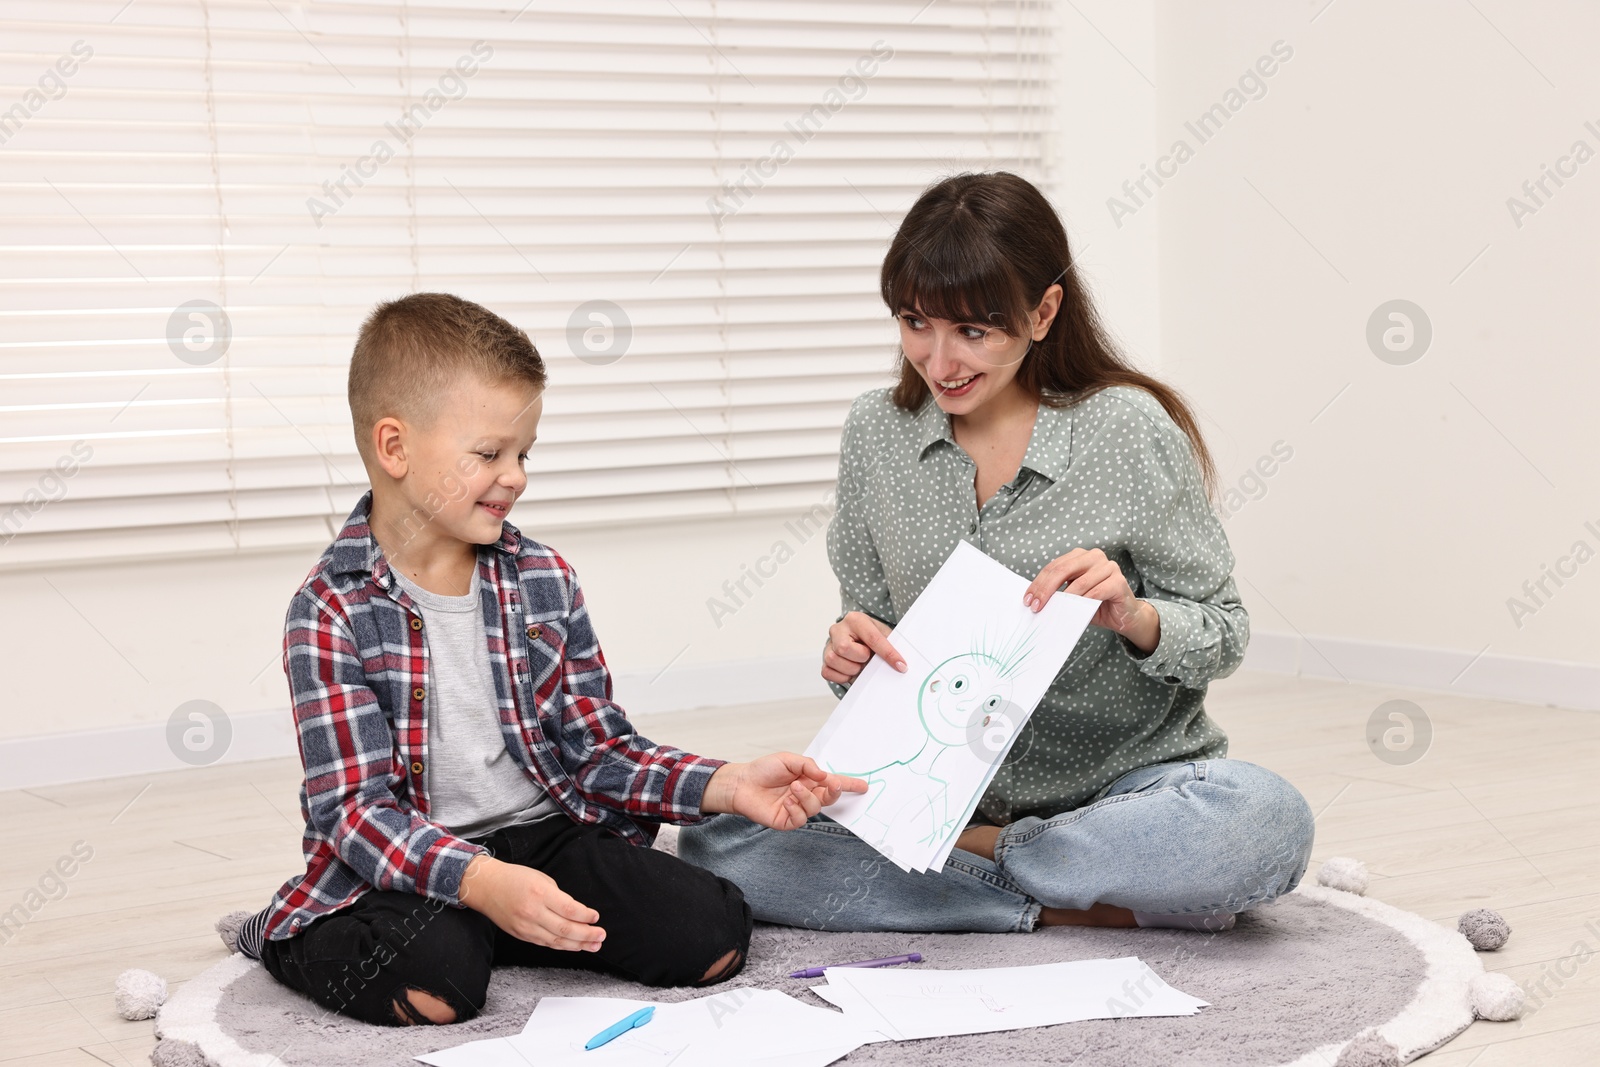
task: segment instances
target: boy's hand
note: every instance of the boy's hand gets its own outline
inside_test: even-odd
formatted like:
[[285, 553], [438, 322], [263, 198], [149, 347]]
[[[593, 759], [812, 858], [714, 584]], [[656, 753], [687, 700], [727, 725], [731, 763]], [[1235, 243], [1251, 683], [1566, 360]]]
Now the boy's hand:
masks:
[[823, 807], [835, 802], [843, 792], [861, 793], [867, 791], [867, 783], [861, 779], [825, 772], [810, 758], [787, 752], [780, 752], [764, 756], [748, 763], [731, 763], [721, 766], [711, 777], [702, 798], [702, 811], [706, 813], [732, 812], [774, 829], [787, 830], [798, 828]]
[[598, 951], [606, 934], [598, 925], [598, 913], [578, 902], [560, 889], [552, 878], [538, 870], [497, 860], [486, 854], [480, 854], [470, 861], [462, 880], [459, 898], [461, 903], [485, 915], [501, 929], [520, 940], [559, 950], [576, 951]]

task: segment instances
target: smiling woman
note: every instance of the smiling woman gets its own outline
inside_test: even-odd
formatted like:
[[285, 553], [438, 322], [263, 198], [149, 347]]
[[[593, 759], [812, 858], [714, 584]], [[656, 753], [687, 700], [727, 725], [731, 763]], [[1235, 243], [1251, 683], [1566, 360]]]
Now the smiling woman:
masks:
[[942, 411], [959, 416], [975, 414], [996, 396], [1024, 408], [1039, 402], [1061, 407], [1108, 386], [1129, 385], [1150, 393], [1189, 439], [1208, 489], [1214, 480], [1214, 465], [1191, 412], [1173, 389], [1129, 365], [1105, 331], [1078, 273], [1064, 228], [1048, 201], [1032, 183], [1011, 173], [963, 174], [941, 181], [924, 193], [905, 218], [883, 263], [880, 279], [881, 298], [901, 322], [901, 373], [891, 399], [902, 409], [915, 412], [933, 392]]
[[[1025, 179], [1004, 173], [957, 175], [929, 188], [908, 213], [882, 265], [881, 296], [900, 324], [899, 384], [859, 396], [845, 423], [829, 557], [841, 586], [842, 611], [823, 653], [822, 674], [840, 696], [875, 654], [903, 672], [909, 665], [887, 636], [959, 543], [966, 540], [1021, 575], [1035, 575], [1022, 600], [1036, 612], [1061, 589], [1101, 602], [1089, 629], [1033, 714], [1030, 746], [998, 771], [945, 867], [935, 876], [886, 870], [869, 895], [828, 913], [828, 929], [1025, 930], [1056, 924], [1229, 928], [1235, 914], [1271, 900], [1297, 885], [1310, 854], [1312, 819], [1307, 802], [1287, 781], [1263, 767], [1227, 758], [1227, 737], [1203, 706], [1209, 680], [1231, 673], [1242, 661], [1250, 625], [1231, 576], [1233, 557], [1207, 491], [1213, 467], [1192, 413], [1173, 389], [1130, 366], [1108, 338], [1077, 275], [1061, 222], [1043, 195]], [[868, 844], [818, 822], [782, 838], [725, 815], [682, 834], [679, 854], [740, 884], [759, 919], [804, 926], [873, 853]]]

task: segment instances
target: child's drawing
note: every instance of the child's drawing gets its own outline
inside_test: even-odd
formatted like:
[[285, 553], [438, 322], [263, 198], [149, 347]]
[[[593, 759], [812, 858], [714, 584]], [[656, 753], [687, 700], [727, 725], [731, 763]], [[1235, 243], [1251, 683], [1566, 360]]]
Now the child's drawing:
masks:
[[869, 800], [862, 815], [850, 824], [852, 831], [866, 838], [883, 842], [894, 830], [912, 831], [921, 844], [941, 840], [965, 812], [965, 805], [952, 807], [949, 796], [948, 768], [968, 750], [985, 762], [1003, 752], [1016, 726], [1010, 677], [1025, 663], [1032, 647], [1021, 638], [991, 649], [981, 635], [974, 649], [939, 662], [923, 679], [918, 691], [918, 720], [924, 736], [914, 756], [867, 770], [832, 769], [867, 779]]

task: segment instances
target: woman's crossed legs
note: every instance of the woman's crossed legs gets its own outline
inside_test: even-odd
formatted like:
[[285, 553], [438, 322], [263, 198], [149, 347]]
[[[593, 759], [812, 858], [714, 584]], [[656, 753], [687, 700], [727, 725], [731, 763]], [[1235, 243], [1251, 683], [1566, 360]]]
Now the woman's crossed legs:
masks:
[[1237, 913], [1267, 902], [1297, 886], [1310, 856], [1314, 817], [1302, 795], [1279, 775], [1246, 761], [1218, 759], [1153, 765], [1123, 774], [1100, 801], [1050, 819], [1026, 818], [1000, 829], [993, 841], [993, 858], [958, 848], [940, 873], [905, 873], [838, 824], [819, 816], [799, 830], [780, 834], [727, 814], [681, 831], [679, 856], [741, 886], [757, 919], [818, 930], [977, 931], [1030, 930], [1044, 922], [1083, 912], [1082, 922], [1104, 921], [1108, 908], [1163, 915]]

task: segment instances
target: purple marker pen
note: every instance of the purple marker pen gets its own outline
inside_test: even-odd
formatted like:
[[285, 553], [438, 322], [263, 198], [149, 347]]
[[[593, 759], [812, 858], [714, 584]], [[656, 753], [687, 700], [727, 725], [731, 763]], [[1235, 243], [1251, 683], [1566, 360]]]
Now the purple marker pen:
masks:
[[823, 977], [826, 969], [832, 967], [875, 968], [922, 962], [923, 958], [920, 953], [910, 953], [904, 955], [846, 963], [809, 967], [789, 974], [790, 978], [812, 978]]

